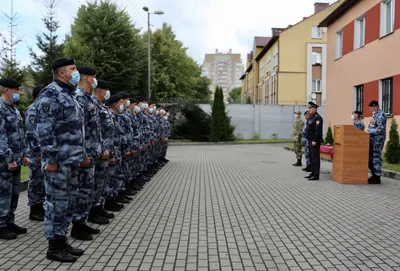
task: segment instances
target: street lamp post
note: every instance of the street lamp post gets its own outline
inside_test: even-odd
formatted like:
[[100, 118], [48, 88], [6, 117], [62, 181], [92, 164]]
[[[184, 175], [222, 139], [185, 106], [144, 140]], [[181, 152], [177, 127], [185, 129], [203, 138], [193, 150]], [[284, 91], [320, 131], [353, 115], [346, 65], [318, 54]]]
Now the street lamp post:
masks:
[[145, 6], [143, 9], [148, 15], [148, 99], [150, 99], [151, 93], [151, 57], [150, 38], [150, 15], [152, 14], [161, 15], [165, 13], [162, 11], [156, 11], [153, 13], [149, 12], [149, 8]]

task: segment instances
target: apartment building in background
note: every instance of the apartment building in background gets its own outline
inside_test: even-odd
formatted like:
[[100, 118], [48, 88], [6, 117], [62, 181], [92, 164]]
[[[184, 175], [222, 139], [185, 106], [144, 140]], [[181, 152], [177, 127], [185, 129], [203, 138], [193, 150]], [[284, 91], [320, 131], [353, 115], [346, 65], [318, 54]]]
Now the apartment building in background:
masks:
[[328, 27], [328, 62], [326, 117], [325, 123], [332, 125], [352, 124], [350, 117], [353, 110], [358, 110], [364, 113], [364, 122], [367, 127], [372, 114], [369, 109], [370, 100], [379, 100], [380, 107], [388, 116], [387, 130], [390, 130], [390, 119], [395, 118], [399, 123], [400, 119], [400, 8], [400, 0], [347, 0], [321, 22], [320, 27]]
[[[290, 25], [285, 28], [272, 28], [272, 36], [261, 50], [257, 51], [253, 58], [251, 65], [254, 75], [254, 82], [251, 89], [244, 90], [245, 94], [251, 91], [255, 98], [253, 102], [259, 104], [286, 105], [305, 105], [308, 101], [313, 100], [320, 105], [324, 105], [326, 101], [327, 54], [327, 29], [322, 27], [318, 27], [319, 23], [340, 5], [345, 0], [340, 0], [332, 4], [318, 2], [314, 4], [314, 13], [294, 25]], [[246, 79], [246, 73], [241, 77], [242, 81]]]
[[224, 100], [227, 104], [228, 101], [229, 93], [233, 88], [241, 87], [242, 83], [239, 79], [243, 73], [244, 69], [240, 54], [232, 53], [231, 48], [228, 53], [219, 52], [218, 48], [214, 54], [205, 54], [205, 58], [202, 67], [202, 76], [209, 78], [212, 82], [210, 86], [210, 91], [214, 94], [216, 86], [220, 86], [223, 90], [224, 96]]

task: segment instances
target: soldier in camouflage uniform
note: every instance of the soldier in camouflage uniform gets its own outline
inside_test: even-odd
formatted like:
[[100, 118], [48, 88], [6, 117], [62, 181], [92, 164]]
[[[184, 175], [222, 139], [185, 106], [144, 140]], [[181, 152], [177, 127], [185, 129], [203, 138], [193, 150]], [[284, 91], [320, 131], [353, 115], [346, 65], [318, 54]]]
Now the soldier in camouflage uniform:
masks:
[[165, 130], [164, 139], [163, 141], [164, 143], [162, 148], [161, 161], [165, 163], [168, 163], [169, 161], [170, 160], [166, 159], [166, 155], [168, 146], [168, 138], [170, 137], [171, 127], [170, 123], [168, 119], [169, 115], [169, 113], [166, 109], [162, 109], [165, 111], [163, 113], [162, 111], [163, 118], [165, 122], [166, 127]]
[[[25, 114], [26, 138], [29, 146], [29, 150], [30, 158], [31, 162], [29, 166], [28, 196], [28, 205], [30, 206], [30, 210], [29, 219], [37, 221], [44, 221], [44, 211], [43, 204], [45, 201], [45, 188], [43, 176], [41, 169], [40, 148], [38, 141], [36, 127], [36, 112], [35, 101], [26, 109]], [[32, 96], [35, 100], [37, 98], [40, 92], [44, 87], [43, 85], [39, 85], [32, 90]]]
[[304, 126], [304, 122], [301, 119], [301, 113], [302, 112], [299, 111], [295, 112], [295, 119], [296, 117], [293, 127], [293, 134], [294, 148], [296, 156], [297, 162], [292, 165], [294, 166], [302, 166], [302, 143], [301, 145], [302, 131]]
[[368, 128], [368, 132], [370, 135], [369, 161], [369, 168], [372, 174], [372, 175], [368, 180], [369, 184], [380, 184], [382, 179], [380, 179], [382, 168], [382, 152], [384, 145], [386, 137], [386, 115], [379, 107], [379, 103], [374, 100], [370, 102], [369, 107], [370, 111], [373, 112]]
[[354, 127], [363, 131], [365, 130], [365, 126], [362, 120], [362, 112], [360, 111], [354, 111], [351, 117], [352, 117], [353, 123], [353, 127]]
[[[78, 70], [80, 74], [80, 80], [74, 96], [77, 101], [83, 110], [84, 114], [84, 123], [83, 125], [85, 138], [84, 139], [84, 161], [80, 163], [78, 170], [78, 184], [76, 188], [78, 192], [76, 199], [72, 220], [73, 226], [71, 232], [71, 236], [79, 240], [87, 241], [93, 239], [92, 234], [99, 234], [101, 230], [90, 227], [85, 223], [91, 207], [94, 190], [94, 165], [95, 161], [101, 159], [102, 155], [108, 156], [108, 153], [103, 153], [101, 137], [101, 132], [99, 115], [99, 111], [92, 97], [91, 93], [93, 88], [97, 87], [97, 81], [95, 77], [97, 72], [96, 70], [89, 67], [80, 67]], [[102, 220], [96, 222], [106, 224], [110, 222], [104, 217]]]
[[17, 208], [20, 190], [20, 175], [21, 165], [27, 166], [30, 162], [28, 155], [28, 150], [24, 135], [23, 120], [15, 104], [20, 98], [20, 83], [12, 79], [0, 79], [0, 90], [1, 94], [0, 103], [0, 191], [0, 239], [16, 239], [17, 235], [26, 233], [28, 229], [17, 226], [14, 222], [15, 215], [14, 213]]
[[118, 119], [118, 115], [123, 112], [124, 108], [120, 95], [116, 94], [111, 96], [107, 101], [109, 108], [109, 112], [114, 125], [113, 135], [113, 145], [111, 154], [113, 159], [110, 159], [108, 170], [108, 181], [104, 192], [105, 202], [104, 208], [109, 211], [120, 211], [123, 207], [123, 205], [118, 203], [116, 199], [118, 195], [119, 187], [119, 180], [124, 177], [121, 176], [122, 172], [121, 167], [122, 152], [121, 145], [123, 132], [119, 124]]
[[302, 145], [304, 148], [304, 154], [306, 162], [306, 167], [302, 169], [303, 171], [307, 172], [311, 172], [311, 165], [310, 152], [310, 148], [307, 143], [308, 142], [307, 135], [307, 128], [308, 122], [310, 118], [309, 111], [306, 111], [304, 114], [305, 119], [304, 126], [302, 132], [302, 140], [301, 138]]
[[138, 100], [140, 109], [142, 110], [136, 115], [138, 116], [142, 131], [141, 136], [142, 155], [143, 165], [143, 176], [148, 180], [152, 177], [152, 173], [149, 170], [149, 158], [148, 160], [150, 146], [151, 144], [151, 126], [150, 121], [148, 115], [149, 114], [147, 108], [148, 110], [147, 98], [143, 97], [139, 97]]
[[95, 174], [94, 172], [95, 184], [91, 209], [89, 213], [88, 221], [95, 223], [101, 221], [105, 218], [109, 219], [114, 218], [114, 214], [106, 212], [103, 207], [105, 203], [104, 196], [108, 186], [109, 178], [109, 166], [115, 167], [116, 161], [114, 155], [114, 137], [115, 129], [111, 114], [104, 104], [110, 97], [109, 83], [107, 81], [99, 80], [97, 86], [94, 90], [92, 98], [99, 111], [102, 144], [105, 152], [106, 150], [109, 154], [109, 159], [103, 155], [102, 159], [95, 160]]
[[77, 191], [76, 187], [78, 183], [78, 166], [84, 159], [84, 116], [83, 109], [73, 97], [73, 92], [80, 79], [80, 75], [76, 68], [74, 58], [61, 58], [53, 61], [52, 66], [54, 81], [42, 90], [36, 102], [37, 130], [41, 152], [42, 166], [46, 191], [46, 205], [44, 229], [46, 237], [50, 244], [47, 253], [47, 259], [64, 262], [75, 262], [78, 256], [83, 255], [83, 250], [73, 248], [67, 243], [66, 235], [70, 224]]

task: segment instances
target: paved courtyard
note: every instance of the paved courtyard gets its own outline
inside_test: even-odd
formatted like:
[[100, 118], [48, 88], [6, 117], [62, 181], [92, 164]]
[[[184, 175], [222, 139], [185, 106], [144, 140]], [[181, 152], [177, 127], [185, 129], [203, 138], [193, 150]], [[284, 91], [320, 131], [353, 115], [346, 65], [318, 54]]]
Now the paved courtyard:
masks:
[[28, 228], [28, 234], [20, 237], [15, 241], [0, 241], [0, 270], [314, 270], [400, 270], [400, 181], [384, 179], [381, 186], [361, 186], [341, 185], [330, 181], [330, 163], [324, 163], [320, 182], [307, 182], [301, 169], [291, 166], [295, 159], [293, 153], [283, 150], [282, 146], [266, 145], [249, 145], [211, 146], [171, 146], [168, 155], [170, 161], [123, 211], [119, 212], [108, 226], [99, 226], [103, 231], [91, 242], [83, 242], [70, 239], [73, 245], [86, 249], [86, 253], [74, 264], [62, 264], [45, 260], [47, 244], [43, 235], [43, 223], [28, 221], [27, 193], [22, 192], [16, 222]]

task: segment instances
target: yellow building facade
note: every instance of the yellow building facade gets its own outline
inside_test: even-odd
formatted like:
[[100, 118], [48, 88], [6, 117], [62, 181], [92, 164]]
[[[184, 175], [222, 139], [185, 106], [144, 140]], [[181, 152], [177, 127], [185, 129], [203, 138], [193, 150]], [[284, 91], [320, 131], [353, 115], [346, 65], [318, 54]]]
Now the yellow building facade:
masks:
[[274, 36], [255, 58], [258, 67], [257, 84], [258, 99], [258, 103], [277, 105], [306, 105], [310, 100], [314, 100], [320, 105], [325, 104], [326, 97], [327, 51], [327, 29], [317, 27], [321, 21], [331, 13], [344, 0], [340, 0], [330, 5], [322, 3], [315, 3], [324, 7], [316, 6], [314, 14], [298, 23], [296, 25], [290, 26]]

